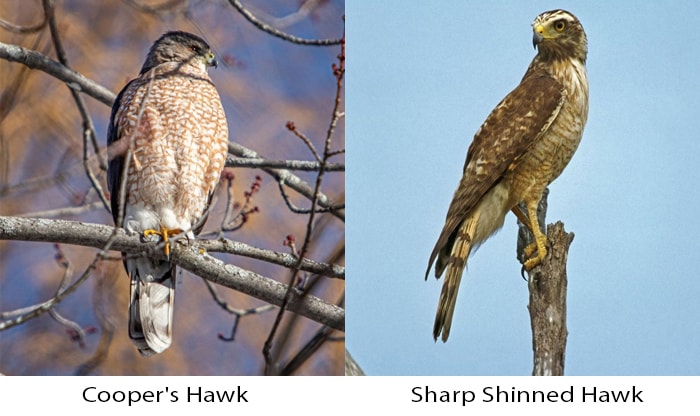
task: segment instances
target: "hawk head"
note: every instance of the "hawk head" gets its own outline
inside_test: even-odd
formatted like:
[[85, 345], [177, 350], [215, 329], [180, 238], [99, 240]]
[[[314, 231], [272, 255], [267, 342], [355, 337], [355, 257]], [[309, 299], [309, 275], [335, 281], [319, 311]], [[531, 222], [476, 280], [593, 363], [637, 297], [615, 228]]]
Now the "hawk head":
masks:
[[150, 49], [140, 73], [144, 74], [154, 67], [167, 62], [174, 62], [184, 64], [190, 64], [205, 70], [209, 66], [217, 67], [218, 63], [209, 45], [201, 38], [193, 34], [182, 31], [171, 31], [166, 33], [156, 40]]
[[532, 24], [533, 30], [533, 44], [538, 50], [540, 56], [545, 59], [558, 60], [571, 59], [573, 58], [585, 63], [587, 52], [587, 39], [582, 26], [578, 19], [572, 14], [564, 10], [554, 10], [545, 12], [536, 17]]

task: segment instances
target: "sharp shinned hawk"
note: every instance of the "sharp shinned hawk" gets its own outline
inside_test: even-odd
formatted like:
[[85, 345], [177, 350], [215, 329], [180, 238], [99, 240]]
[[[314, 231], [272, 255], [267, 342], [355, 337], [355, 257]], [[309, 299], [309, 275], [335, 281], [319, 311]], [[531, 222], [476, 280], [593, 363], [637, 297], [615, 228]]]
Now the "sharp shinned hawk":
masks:
[[131, 279], [129, 318], [129, 335], [142, 354], [149, 355], [162, 352], [170, 346], [172, 339], [173, 307], [175, 284], [175, 266], [168, 260], [170, 249], [169, 237], [181, 233], [191, 240], [200, 231], [206, 219], [210, 202], [225, 164], [228, 142], [228, 127], [219, 95], [207, 73], [207, 67], [218, 64], [208, 44], [198, 36], [180, 31], [164, 33], [151, 47], [138, 77], [128, 83], [118, 95], [112, 109], [108, 133], [109, 158], [108, 175], [112, 214], [116, 224], [127, 231], [145, 236], [159, 235], [165, 243], [165, 258], [150, 258], [144, 255], [123, 255], [125, 268]]
[[[435, 340], [441, 335], [443, 341], [448, 340], [461, 277], [471, 251], [481, 244], [503, 225], [506, 214], [511, 211], [528, 227], [535, 237], [535, 242], [526, 248], [524, 268], [529, 271], [542, 262], [546, 254], [547, 239], [540, 229], [536, 213], [538, 204], [547, 186], [560, 175], [572, 157], [581, 139], [587, 118], [589, 89], [585, 64], [587, 55], [587, 39], [581, 23], [575, 16], [563, 9], [541, 13], [533, 22], [533, 44], [538, 50], [519, 85], [500, 102], [487, 118], [475, 135], [468, 151], [462, 177], [448, 210], [444, 227], [430, 256], [426, 276], [426, 280], [434, 262], [436, 278], [446, 273], [437, 310], [433, 332]], [[521, 203], [527, 208], [525, 213], [518, 207]]]

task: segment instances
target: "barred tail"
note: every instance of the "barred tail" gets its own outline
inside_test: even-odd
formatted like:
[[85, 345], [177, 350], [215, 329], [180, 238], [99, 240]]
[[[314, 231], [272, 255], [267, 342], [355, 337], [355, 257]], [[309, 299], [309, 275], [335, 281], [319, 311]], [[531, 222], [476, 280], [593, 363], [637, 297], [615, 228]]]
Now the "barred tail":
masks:
[[129, 336], [137, 347], [142, 355], [147, 356], [164, 352], [172, 343], [173, 310], [175, 291], [175, 268], [168, 262], [152, 262], [147, 259], [126, 260], [134, 263], [127, 265], [131, 279], [131, 288], [129, 314]]
[[439, 301], [433, 330], [433, 334], [435, 341], [441, 335], [442, 342], [446, 342], [449, 336], [452, 320], [461, 279], [470, 253], [474, 245], [473, 236], [479, 219], [478, 210], [474, 215], [463, 222], [457, 232], [445, 266], [446, 271], [443, 285]]

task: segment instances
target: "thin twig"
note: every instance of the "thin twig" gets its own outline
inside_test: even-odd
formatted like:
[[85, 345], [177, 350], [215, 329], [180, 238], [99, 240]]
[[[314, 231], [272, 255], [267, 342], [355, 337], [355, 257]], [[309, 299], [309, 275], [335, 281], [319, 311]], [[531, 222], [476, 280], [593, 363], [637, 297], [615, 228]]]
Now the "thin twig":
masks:
[[95, 201], [93, 202], [74, 207], [65, 207], [48, 210], [16, 215], [19, 217], [29, 218], [33, 217], [36, 218], [41, 217], [45, 218], [50, 217], [63, 217], [77, 215], [91, 211], [104, 205], [101, 201]]
[[286, 124], [286, 128], [290, 131], [297, 137], [303, 141], [314, 157], [319, 164], [322, 164], [322, 161], [315, 147], [308, 137], [299, 131], [294, 122], [288, 121]]
[[75, 375], [88, 375], [107, 359], [109, 348], [111, 345], [114, 335], [114, 325], [109, 318], [110, 314], [105, 310], [107, 302], [105, 298], [106, 294], [114, 293], [112, 289], [117, 279], [118, 273], [109, 273], [97, 279], [92, 299], [93, 307], [99, 325], [100, 341], [93, 355], [88, 359], [77, 367], [75, 371]]
[[[77, 341], [80, 347], [83, 348], [86, 344], [85, 340], [88, 331], [94, 330], [94, 328], [88, 329], [87, 331], [80, 326], [77, 322], [67, 319], [57, 312], [55, 308], [53, 308], [48, 311], [50, 316], [59, 324], [67, 328], [73, 340]], [[72, 263], [63, 252], [57, 243], [55, 247], [56, 252], [55, 259], [59, 266], [64, 269], [64, 273], [56, 292], [56, 297], [68, 287], [73, 276], [73, 270]]]
[[289, 27], [307, 18], [319, 4], [328, 0], [302, 0], [298, 2], [300, 5], [298, 9], [284, 16], [280, 17], [273, 16], [260, 10], [256, 10], [256, 15], [261, 16], [261, 20], [267, 21], [270, 24], [280, 29]]
[[148, 5], [142, 4], [134, 0], [123, 0], [128, 4], [134, 8], [144, 13], [153, 14], [160, 14], [164, 12], [176, 12], [180, 10], [173, 10], [180, 5], [187, 6], [187, 0], [166, 0], [162, 3], [153, 5]]
[[[331, 157], [338, 155], [343, 154], [345, 153], [345, 149], [340, 149], [335, 151], [329, 152], [328, 156]], [[343, 171], [344, 169], [344, 164], [343, 166]], [[330, 171], [328, 168], [327, 171]], [[331, 166], [331, 164], [328, 165]]]
[[335, 331], [328, 327], [324, 326], [318, 330], [316, 334], [304, 345], [297, 355], [288, 362], [280, 371], [280, 375], [284, 376], [291, 375], [300, 367], [328, 340]]
[[244, 204], [237, 204], [233, 196], [234, 190], [233, 182], [234, 176], [231, 172], [226, 172], [221, 176], [228, 182], [227, 191], [227, 198], [226, 211], [222, 220], [221, 226], [219, 231], [220, 237], [226, 232], [236, 231], [244, 225], [252, 214], [259, 212], [258, 206], [250, 207], [254, 195], [260, 191], [262, 178], [260, 176], [256, 176], [249, 190], [244, 192]]
[[[300, 214], [309, 214], [312, 210], [309, 208], [302, 208], [298, 207], [292, 202], [285, 189], [285, 184], [284, 180], [280, 180], [278, 183], [279, 190], [284, 202], [287, 206], [293, 213]], [[324, 208], [318, 208], [314, 210], [317, 213], [336, 212], [345, 208], [345, 204], [337, 204], [332, 206]]]
[[214, 284], [205, 279], [201, 279], [206, 285], [215, 302], [224, 310], [234, 316], [234, 322], [233, 322], [230, 336], [225, 336], [219, 332], [218, 338], [223, 341], [231, 342], [235, 340], [235, 335], [241, 318], [250, 315], [257, 315], [277, 308], [273, 305], [267, 304], [252, 308], [244, 309], [234, 308], [220, 296], [216, 287]]
[[[89, 163], [89, 145], [91, 144], [99, 162], [101, 168], [106, 171], [106, 162], [100, 151], [94, 131], [94, 125], [85, 105], [83, 98], [79, 92], [72, 88], [69, 89], [83, 121], [83, 162], [86, 175], [89, 179], [92, 186], [94, 188], [107, 211], [111, 211], [109, 203], [99, 181], [93, 173]], [[53, 0], [43, 0], [42, 2], [50, 30], [56, 53], [61, 64], [69, 68], [67, 57], [60, 37], [56, 22], [54, 10], [54, 4]]]
[[[343, 209], [336, 209], [335, 204], [324, 194], [320, 192], [314, 194], [314, 188], [294, 174], [285, 169], [263, 168], [262, 170], [272, 176], [278, 181], [293, 189], [310, 200], [316, 197], [316, 204], [324, 208], [329, 209], [331, 214], [344, 221], [345, 217]], [[229, 145], [229, 153], [239, 157], [258, 159], [262, 158], [258, 153], [239, 144], [230, 142]]]
[[229, 0], [229, 3], [250, 22], [255, 26], [264, 31], [283, 40], [302, 45], [319, 46], [331, 46], [340, 44], [344, 39], [305, 39], [285, 33], [263, 22], [259, 19], [243, 6], [239, 0]]
[[47, 23], [47, 19], [45, 13], [42, 21], [36, 24], [27, 26], [17, 25], [0, 18], [0, 27], [10, 32], [26, 35], [27, 34], [38, 32], [44, 28]]
[[[326, 342], [341, 339], [343, 337], [333, 337], [337, 332], [329, 330], [329, 327], [322, 327], [313, 338], [296, 353], [285, 365], [281, 366], [280, 375], [290, 375], [295, 371], [317, 350]], [[339, 262], [344, 252], [344, 241], [342, 241], [331, 257], [327, 260], [333, 262]], [[282, 339], [285, 340], [289, 339], [293, 326], [299, 318], [295, 314], [288, 323], [286, 332]], [[310, 279], [311, 283], [306, 286], [304, 293], [310, 293], [313, 288], [316, 284], [321, 282], [320, 276], [315, 275]], [[343, 306], [345, 297], [344, 293], [335, 305]]]
[[[48, 311], [52, 309], [78, 288], [91, 274], [101, 260], [101, 253], [98, 253], [91, 263], [76, 281], [74, 282], [63, 291], [51, 298], [39, 304], [29, 308], [30, 309], [14, 318], [7, 319], [0, 322], [0, 331], [19, 325]], [[0, 315], [4, 320], [5, 318], [4, 313]], [[109, 243], [105, 249], [107, 251]]]
[[[286, 309], [285, 304], [299, 298], [296, 294], [294, 284], [300, 271], [299, 267], [302, 259], [306, 255], [314, 228], [315, 218], [315, 209], [324, 175], [324, 164], [328, 160], [333, 133], [339, 117], [339, 110], [342, 103], [342, 98], [343, 82], [345, 66], [345, 44], [344, 39], [341, 43], [341, 53], [338, 55], [339, 65], [333, 64], [333, 71], [337, 81], [337, 85], [333, 109], [325, 142], [321, 168], [318, 173], [312, 197], [311, 204], [312, 208], [307, 221], [306, 231], [302, 247], [299, 254], [299, 259], [291, 271], [283, 304], [278, 313], [263, 348], [263, 355], [265, 359], [266, 367], [266, 374], [273, 373], [277, 373], [278, 370], [274, 364], [277, 358], [272, 356], [272, 344], [283, 316]], [[300, 297], [309, 296], [307, 291]], [[285, 336], [283, 340], [289, 338]]]

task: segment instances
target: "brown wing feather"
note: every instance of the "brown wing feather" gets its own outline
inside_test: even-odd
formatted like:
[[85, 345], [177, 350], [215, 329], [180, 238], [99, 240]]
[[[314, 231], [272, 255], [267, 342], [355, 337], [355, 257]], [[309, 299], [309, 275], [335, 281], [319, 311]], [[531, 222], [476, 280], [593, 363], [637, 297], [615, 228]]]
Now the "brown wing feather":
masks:
[[[469, 148], [464, 168], [464, 173], [448, 210], [445, 224], [430, 257], [425, 279], [440, 251], [447, 250], [447, 257], [459, 226], [481, 199], [494, 185], [500, 181], [506, 171], [541, 137], [558, 113], [565, 98], [565, 90], [557, 80], [543, 70], [534, 70], [527, 73], [519, 85], [502, 100], [491, 113], [477, 132]], [[439, 278], [446, 264], [437, 264], [434, 275]]]

